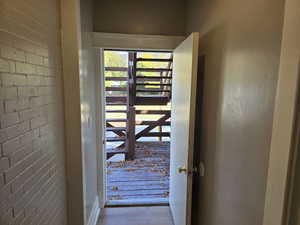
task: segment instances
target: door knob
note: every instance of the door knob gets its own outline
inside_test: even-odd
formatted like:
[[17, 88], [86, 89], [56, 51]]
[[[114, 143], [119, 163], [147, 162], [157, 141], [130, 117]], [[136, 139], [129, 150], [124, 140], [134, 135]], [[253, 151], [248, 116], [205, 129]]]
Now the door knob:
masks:
[[187, 173], [187, 169], [184, 167], [179, 167], [178, 170], [179, 173]]

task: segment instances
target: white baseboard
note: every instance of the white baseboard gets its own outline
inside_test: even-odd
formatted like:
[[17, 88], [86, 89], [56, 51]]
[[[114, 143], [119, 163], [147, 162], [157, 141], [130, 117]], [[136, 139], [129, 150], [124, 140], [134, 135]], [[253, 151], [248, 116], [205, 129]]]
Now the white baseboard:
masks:
[[94, 202], [91, 214], [89, 219], [87, 225], [97, 225], [98, 219], [100, 214], [100, 210], [99, 201], [98, 197], [97, 197]]

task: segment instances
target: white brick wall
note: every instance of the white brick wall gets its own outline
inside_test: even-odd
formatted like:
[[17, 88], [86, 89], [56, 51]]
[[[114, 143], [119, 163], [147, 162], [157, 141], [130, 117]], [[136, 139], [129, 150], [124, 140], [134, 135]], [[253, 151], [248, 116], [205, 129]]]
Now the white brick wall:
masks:
[[1, 12], [5, 12], [7, 20], [3, 20], [0, 14], [0, 145], [0, 225], [66, 225], [65, 176], [65, 168], [63, 134], [64, 136], [62, 101], [60, 40], [58, 39], [60, 26], [55, 18], [59, 16], [59, 0], [30, 0], [26, 2], [0, 0]]

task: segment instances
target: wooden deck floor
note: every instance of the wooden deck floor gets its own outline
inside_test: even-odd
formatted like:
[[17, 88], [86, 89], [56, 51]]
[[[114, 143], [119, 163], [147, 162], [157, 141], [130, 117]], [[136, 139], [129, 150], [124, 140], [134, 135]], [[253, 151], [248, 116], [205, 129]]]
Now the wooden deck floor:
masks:
[[136, 159], [132, 161], [112, 162], [108, 162], [107, 175], [107, 193], [108, 205], [144, 204], [159, 204], [168, 203], [169, 189], [170, 142], [138, 142], [136, 146]]

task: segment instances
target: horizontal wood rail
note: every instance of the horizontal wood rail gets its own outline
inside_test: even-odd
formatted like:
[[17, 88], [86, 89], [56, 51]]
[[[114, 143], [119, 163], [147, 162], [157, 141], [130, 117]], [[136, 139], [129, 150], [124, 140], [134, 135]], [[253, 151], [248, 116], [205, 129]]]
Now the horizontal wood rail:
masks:
[[121, 127], [116, 127], [111, 124], [111, 123], [106, 120], [106, 131], [111, 131], [119, 136], [126, 136], [126, 134], [122, 131], [126, 131], [126, 127], [125, 130], [121, 129], [116, 129]]
[[165, 114], [170, 112], [170, 110], [136, 110], [136, 114], [156, 114], [160, 115]]
[[150, 86], [168, 86], [169, 87], [173, 85], [169, 83], [170, 84], [163, 83], [165, 84], [159, 83], [139, 83], [135, 84], [138, 86], [139, 85], [147, 86], [145, 85]]
[[139, 58], [135, 59], [138, 61], [151, 62], [171, 62], [174, 60], [171, 58], [167, 59], [155, 58]]
[[126, 103], [127, 99], [126, 96], [106, 96], [106, 102], [109, 103]]
[[157, 87], [157, 89], [153, 88], [137, 88], [136, 91], [139, 92], [154, 92], [152, 93], [159, 92], [170, 92], [171, 90], [162, 89], [158, 89]]
[[136, 68], [136, 71], [147, 72], [168, 72], [172, 71], [172, 69], [168, 68]]
[[172, 76], [145, 76], [139, 75], [141, 76], [136, 76], [137, 79], [151, 79], [149, 80], [159, 79], [159, 81], [162, 79], [172, 79]]
[[[136, 121], [136, 125], [144, 125], [142, 126], [147, 125], [155, 125], [155, 122], [157, 121]], [[170, 126], [171, 124], [171, 122], [169, 121], [165, 121], [161, 123], [160, 126]]]
[[121, 142], [126, 140], [126, 137], [124, 136], [118, 136], [114, 137], [107, 137], [106, 140], [108, 142]]
[[106, 113], [127, 113], [127, 110], [106, 110]]
[[169, 111], [168, 113], [167, 113], [159, 119], [152, 124], [147, 127], [135, 135], [136, 139], [137, 140], [147, 134], [156, 127], [159, 126], [161, 126], [162, 123], [169, 119], [171, 115]]
[[142, 135], [145, 137], [170, 137], [170, 133], [168, 132], [149, 132], [149, 133]]
[[123, 92], [127, 91], [127, 88], [125, 87], [106, 87], [106, 91], [116, 91]]
[[116, 71], [127, 72], [128, 70], [128, 68], [126, 67], [105, 67], [105, 71]]
[[108, 81], [128, 81], [128, 78], [126, 77], [105, 77], [105, 80]]

